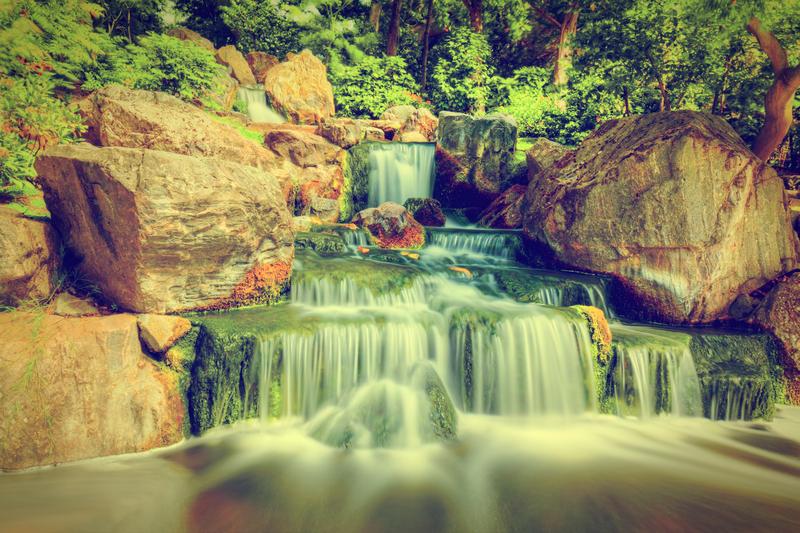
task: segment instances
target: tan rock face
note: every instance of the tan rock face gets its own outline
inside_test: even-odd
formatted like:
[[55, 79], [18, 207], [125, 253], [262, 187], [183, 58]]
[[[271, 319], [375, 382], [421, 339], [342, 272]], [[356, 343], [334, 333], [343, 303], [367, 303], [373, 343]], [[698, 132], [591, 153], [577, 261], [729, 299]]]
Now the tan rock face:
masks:
[[183, 317], [148, 314], [142, 314], [137, 316], [137, 322], [140, 334], [140, 338], [151, 351], [157, 353], [163, 353], [171, 347], [192, 328], [190, 321]]
[[298, 176], [298, 197], [297, 199], [299, 212], [305, 211], [306, 206], [315, 198], [323, 198], [333, 200], [338, 200], [344, 187], [344, 175], [341, 167], [334, 165], [322, 165], [303, 169]]
[[246, 60], [257, 83], [264, 83], [265, 78], [269, 70], [280, 63], [278, 58], [270, 54], [262, 52], [252, 51], [247, 54]]
[[214, 306], [236, 294], [247, 296], [236, 288], [247, 279], [256, 284], [249, 289], [249, 296], [258, 299], [258, 290], [271, 291], [268, 280], [251, 280], [251, 273], [268, 265], [292, 264], [294, 232], [284, 198], [275, 177], [266, 172], [216, 158], [194, 158], [160, 151], [123, 148], [97, 148], [86, 144], [54, 146], [40, 157], [35, 164], [54, 221], [62, 230], [74, 252], [82, 259], [81, 272], [96, 283], [107, 300], [124, 310], [162, 314]]
[[[438, 119], [426, 108], [420, 108], [411, 113], [404, 121], [401, 131], [404, 142], [437, 142]], [[422, 140], [416, 140], [412, 141], [406, 140], [406, 136], [412, 133], [418, 133]]]
[[0, 206], [0, 303], [14, 304], [19, 300], [47, 298], [53, 290], [51, 280], [59, 264], [59, 249], [60, 238], [50, 223], [28, 219], [21, 216], [19, 212], [4, 206]]
[[75, 317], [85, 315], [95, 314], [99, 312], [97, 308], [89, 302], [76, 297], [68, 293], [61, 293], [54, 299], [49, 307], [52, 309], [53, 314], [65, 316]]
[[256, 85], [256, 80], [247, 62], [241, 52], [236, 49], [234, 45], [228, 45], [217, 50], [215, 57], [218, 63], [226, 67], [230, 66], [232, 70], [231, 76], [241, 84], [246, 85]]
[[366, 127], [364, 131], [365, 131], [365, 140], [371, 140], [382, 141], [386, 140], [384, 131], [378, 128], [370, 127]]
[[166, 34], [169, 36], [174, 37], [184, 41], [189, 41], [194, 42], [214, 53], [215, 49], [212, 42], [198, 33], [186, 28], [180, 27], [171, 30]]
[[143, 451], [180, 442], [183, 437], [182, 429], [185, 411], [174, 374], [159, 372], [154, 364], [142, 354], [135, 317], [127, 314], [105, 317], [67, 318], [51, 315], [40, 317], [26, 313], [0, 313], [0, 390], [11, 393], [0, 402], [0, 438], [6, 446], [0, 448], [0, 469], [12, 470], [111, 455]]
[[533, 145], [526, 153], [526, 160], [528, 172], [528, 181], [530, 182], [536, 175], [550, 167], [553, 163], [564, 157], [569, 150], [563, 145], [543, 138], [537, 140]]
[[210, 91], [210, 95], [213, 101], [223, 109], [229, 112], [232, 108], [238, 92], [239, 84], [236, 80], [223, 71], [221, 74], [215, 77], [214, 82], [215, 85], [218, 89], [218, 91]]
[[413, 105], [401, 105], [397, 106], [391, 107], [381, 114], [380, 119], [382, 121], [396, 121], [402, 123], [417, 110]]
[[318, 124], [322, 118], [335, 116], [335, 111], [332, 87], [326, 76], [326, 66], [307, 49], [299, 54], [287, 54], [287, 60], [269, 70], [264, 81], [266, 94], [274, 109], [296, 124]]
[[340, 148], [317, 135], [294, 130], [275, 130], [265, 134], [265, 145], [278, 155], [291, 161], [294, 165], [305, 168], [325, 164], [332, 158], [328, 154], [341, 152]]
[[355, 122], [338, 119], [326, 118], [328, 119], [322, 119], [315, 133], [332, 143], [344, 149], [348, 149], [355, 145], [361, 140], [362, 134], [360, 126]]
[[501, 229], [519, 229], [522, 225], [521, 206], [527, 187], [523, 185], [515, 185], [504, 192], [481, 213], [478, 225], [488, 228]]
[[612, 274], [617, 281], [616, 311], [627, 316], [672, 323], [705, 323], [727, 315], [728, 307], [741, 294], [748, 294], [782, 272], [795, 268], [798, 242], [786, 216], [783, 185], [776, 173], [753, 155], [730, 126], [718, 117], [687, 111], [638, 116], [605, 123], [583, 142], [579, 149], [568, 154], [535, 178], [528, 187], [522, 207], [525, 235], [548, 262], [572, 268]]
[[422, 133], [416, 132], [407, 132], [402, 133], [401, 142], [428, 142], [428, 140]]
[[274, 154], [256, 142], [245, 138], [232, 126], [213, 119], [198, 108], [163, 93], [133, 90], [114, 85], [102, 88], [80, 102], [80, 110], [89, 130], [83, 135], [87, 141], [97, 146], [109, 147], [113, 146], [159, 150], [198, 157], [216, 157], [261, 169], [268, 169], [275, 160]]

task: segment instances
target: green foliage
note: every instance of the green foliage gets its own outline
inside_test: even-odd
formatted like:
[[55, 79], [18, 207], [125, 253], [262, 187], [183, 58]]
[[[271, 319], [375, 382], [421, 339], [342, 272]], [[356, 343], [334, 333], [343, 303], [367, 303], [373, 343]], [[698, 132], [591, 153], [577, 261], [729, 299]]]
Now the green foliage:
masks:
[[214, 43], [216, 49], [236, 41], [231, 29], [223, 22], [221, 7], [228, 4], [228, 0], [175, 0], [175, 9], [187, 17], [184, 26], [200, 34]]
[[445, 110], [470, 113], [479, 111], [486, 105], [489, 97], [489, 90], [487, 83], [494, 70], [490, 65], [491, 50], [483, 35], [475, 33], [469, 28], [460, 28], [451, 31], [449, 36], [431, 52], [434, 58], [430, 84], [431, 99], [438, 110]]
[[386, 57], [380, 58], [365, 56], [360, 62], [351, 66], [338, 65], [334, 68], [329, 69], [329, 79], [332, 85], [338, 115], [359, 118], [376, 118], [389, 107], [397, 105], [408, 105], [420, 100], [416, 95], [418, 88], [412, 77], [407, 73], [405, 60], [400, 57]]
[[236, 37], [236, 47], [244, 55], [252, 51], [266, 52], [283, 59], [287, 52], [298, 52], [299, 44], [300, 27], [289, 18], [289, 12], [280, 9], [268, 1], [250, 0], [231, 0], [230, 5], [221, 7], [222, 20], [233, 32]]
[[233, 111], [244, 114], [246, 114], [248, 106], [246, 101], [236, 99], [238, 100], [234, 100], [233, 105], [232, 107]]
[[164, 29], [160, 13], [167, 5], [166, 0], [96, 0], [103, 9], [102, 15], [96, 20], [95, 24], [100, 26], [112, 37], [116, 35], [123, 36], [131, 40], [136, 36], [142, 35], [148, 32], [160, 32]]

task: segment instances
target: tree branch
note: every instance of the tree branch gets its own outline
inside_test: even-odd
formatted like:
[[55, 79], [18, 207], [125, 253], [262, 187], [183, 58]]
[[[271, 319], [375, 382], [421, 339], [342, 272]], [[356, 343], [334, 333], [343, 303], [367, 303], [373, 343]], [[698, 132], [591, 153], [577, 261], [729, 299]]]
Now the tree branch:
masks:
[[788, 68], [788, 60], [786, 52], [777, 40], [772, 32], [768, 32], [762, 28], [760, 20], [753, 16], [748, 23], [746, 28], [757, 40], [761, 49], [766, 53], [770, 60], [774, 69], [776, 76], [780, 76], [783, 71]]
[[561, 30], [564, 25], [549, 14], [545, 12], [546, 6], [546, 2], [543, 3], [541, 7], [535, 4], [530, 0], [528, 1], [529, 5], [537, 12], [538, 16], [545, 19], [550, 22], [556, 26]]

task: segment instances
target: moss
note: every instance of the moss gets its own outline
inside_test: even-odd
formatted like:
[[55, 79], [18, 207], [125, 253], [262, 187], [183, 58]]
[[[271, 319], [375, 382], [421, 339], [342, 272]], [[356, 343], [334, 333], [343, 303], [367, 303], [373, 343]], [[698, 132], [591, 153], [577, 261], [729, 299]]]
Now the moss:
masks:
[[[489, 343], [492, 337], [496, 335], [497, 325], [501, 318], [499, 314], [471, 308], [463, 308], [454, 312], [451, 317], [450, 330], [456, 335], [463, 335], [463, 360], [455, 362], [455, 370], [458, 381], [461, 385], [461, 398], [465, 411], [474, 411], [476, 407], [475, 402], [474, 377], [476, 372], [481, 372], [483, 378], [483, 407], [486, 412], [495, 412], [497, 407], [496, 402], [497, 384], [495, 378], [495, 361], [485, 358], [483, 362], [482, 368], [477, 368], [474, 356], [475, 344], [481, 337], [485, 345], [481, 347], [484, 354], [491, 353], [489, 349]], [[483, 336], [476, 335], [479, 331]]]
[[353, 187], [354, 181], [352, 173], [349, 168], [352, 163], [350, 159], [355, 159], [356, 156], [350, 157], [349, 152], [345, 152], [345, 156], [342, 160], [343, 184], [338, 199], [340, 212], [338, 221], [344, 223], [350, 222], [355, 214], [354, 200], [353, 195]]
[[231, 118], [221, 117], [213, 113], [207, 113], [213, 119], [227, 124], [232, 126], [239, 131], [239, 132], [244, 138], [255, 141], [260, 145], [263, 145], [264, 141], [264, 133], [254, 131], [245, 127], [235, 119]]
[[455, 408], [440, 377], [428, 361], [416, 369], [415, 380], [425, 391], [430, 403], [429, 418], [430, 425], [435, 435], [438, 440], [449, 440], [457, 438], [457, 417]]
[[312, 250], [321, 254], [341, 254], [349, 251], [348, 247], [344, 241], [339, 235], [311, 232], [300, 232], [295, 239], [295, 246], [297, 251], [308, 250]]
[[362, 141], [347, 151], [346, 160], [346, 164], [344, 169], [345, 181], [345, 187], [351, 191], [352, 201], [352, 213], [349, 213], [349, 217], [345, 216], [344, 211], [340, 215], [340, 221], [345, 222], [351, 220], [355, 213], [367, 208], [368, 204], [369, 188], [369, 153], [373, 142], [369, 141]]

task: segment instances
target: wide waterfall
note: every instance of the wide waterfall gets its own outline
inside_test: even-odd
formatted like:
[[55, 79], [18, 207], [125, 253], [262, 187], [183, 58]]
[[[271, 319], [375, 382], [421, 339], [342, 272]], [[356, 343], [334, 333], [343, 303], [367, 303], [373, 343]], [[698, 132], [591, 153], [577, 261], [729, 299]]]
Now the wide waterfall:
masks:
[[370, 165], [368, 207], [376, 207], [389, 200], [402, 205], [408, 198], [430, 198], [433, 190], [435, 143], [375, 143], [370, 145], [369, 161]]
[[247, 102], [247, 114], [250, 119], [255, 122], [280, 123], [286, 122], [286, 118], [278, 113], [268, 104], [263, 84], [257, 84], [253, 85], [240, 85], [237, 94], [237, 99]]

